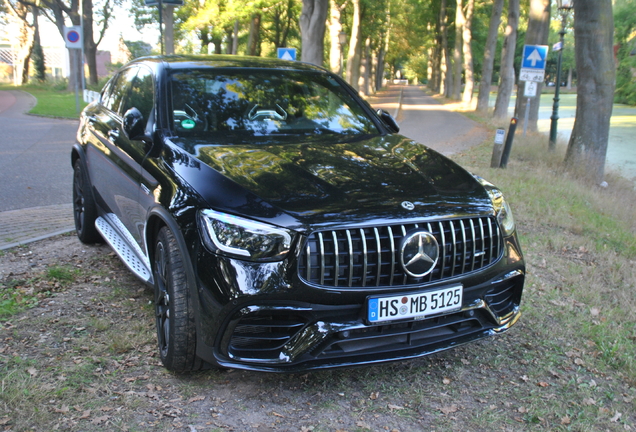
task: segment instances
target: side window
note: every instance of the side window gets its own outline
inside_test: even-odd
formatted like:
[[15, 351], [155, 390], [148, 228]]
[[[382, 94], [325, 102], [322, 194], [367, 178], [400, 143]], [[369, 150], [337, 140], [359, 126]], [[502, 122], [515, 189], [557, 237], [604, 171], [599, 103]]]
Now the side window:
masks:
[[121, 110], [122, 114], [132, 107], [136, 107], [142, 113], [144, 120], [148, 121], [152, 110], [154, 101], [153, 80], [151, 72], [144, 67], [140, 67], [132, 83], [129, 96], [126, 100]]
[[122, 102], [126, 97], [127, 95], [133, 80], [137, 73], [138, 68], [132, 67], [123, 71], [116, 77], [110, 85], [106, 96], [102, 102], [104, 106], [112, 111], [121, 115]]

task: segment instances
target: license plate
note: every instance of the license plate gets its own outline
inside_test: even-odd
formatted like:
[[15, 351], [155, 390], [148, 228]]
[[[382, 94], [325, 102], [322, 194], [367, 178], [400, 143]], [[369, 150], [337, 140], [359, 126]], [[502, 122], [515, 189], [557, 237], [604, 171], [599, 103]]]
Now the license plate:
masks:
[[460, 309], [462, 304], [463, 291], [463, 287], [459, 285], [433, 291], [404, 295], [400, 295], [385, 297], [376, 297], [368, 299], [368, 321], [373, 323], [386, 321], [408, 319], [420, 319], [427, 316]]

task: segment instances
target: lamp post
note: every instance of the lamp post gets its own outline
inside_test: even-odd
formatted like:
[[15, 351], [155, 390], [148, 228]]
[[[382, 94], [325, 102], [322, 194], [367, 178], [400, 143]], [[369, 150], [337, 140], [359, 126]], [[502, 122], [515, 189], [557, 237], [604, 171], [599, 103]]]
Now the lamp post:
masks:
[[557, 0], [557, 7], [561, 14], [561, 29], [559, 33], [560, 37], [560, 47], [557, 62], [557, 70], [555, 86], [555, 92], [553, 108], [551, 119], [550, 133], [549, 138], [549, 150], [554, 151], [556, 148], [557, 132], [559, 102], [560, 100], [561, 72], [562, 57], [564, 46], [564, 40], [566, 24], [569, 11], [574, 8], [574, 0]]
[[344, 76], [343, 63], [343, 47], [346, 42], [347, 38], [347, 34], [343, 31], [340, 31], [338, 35], [339, 42], [340, 46], [340, 76], [342, 77]]

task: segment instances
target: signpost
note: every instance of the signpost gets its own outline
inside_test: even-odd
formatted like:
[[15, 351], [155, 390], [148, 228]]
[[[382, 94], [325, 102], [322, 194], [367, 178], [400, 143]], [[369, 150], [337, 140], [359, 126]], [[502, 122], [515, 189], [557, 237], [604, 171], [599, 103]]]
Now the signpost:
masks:
[[525, 137], [527, 130], [527, 125], [529, 117], [530, 99], [537, 96], [537, 83], [543, 82], [545, 78], [545, 70], [548, 51], [548, 46], [544, 45], [524, 45], [521, 69], [519, 79], [521, 81], [525, 81], [524, 95], [527, 99], [524, 121], [524, 127], [523, 134]]

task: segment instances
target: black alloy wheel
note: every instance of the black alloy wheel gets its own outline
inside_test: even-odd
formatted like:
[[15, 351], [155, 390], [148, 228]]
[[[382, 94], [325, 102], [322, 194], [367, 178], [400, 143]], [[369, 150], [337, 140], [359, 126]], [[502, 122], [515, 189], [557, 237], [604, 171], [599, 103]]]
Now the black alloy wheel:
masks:
[[102, 239], [95, 226], [95, 222], [97, 218], [97, 208], [91, 192], [89, 183], [81, 162], [79, 158], [74, 163], [73, 186], [73, 207], [74, 221], [77, 235], [81, 242], [88, 244], [100, 242]]
[[158, 234], [154, 250], [154, 264], [153, 268], [154, 278], [156, 327], [159, 351], [162, 362], [167, 369], [180, 372], [202, 369], [202, 361], [196, 357], [196, 330], [193, 310], [187, 284], [187, 278], [182, 257], [173, 233], [166, 227], [162, 227]]

